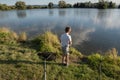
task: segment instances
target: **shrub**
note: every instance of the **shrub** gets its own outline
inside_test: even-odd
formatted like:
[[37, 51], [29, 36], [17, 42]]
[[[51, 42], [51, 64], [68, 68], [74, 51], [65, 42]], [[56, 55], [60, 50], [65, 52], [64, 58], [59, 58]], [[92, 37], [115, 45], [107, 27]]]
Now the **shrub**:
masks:
[[18, 39], [18, 38], [17, 34], [13, 31], [9, 30], [11, 29], [5, 28], [0, 28], [0, 43], [7, 44], [15, 44], [17, 39]]
[[58, 37], [54, 34], [50, 32], [45, 32], [45, 33], [39, 36], [32, 40], [32, 44], [34, 45], [35, 49], [36, 49], [41, 52], [49, 52], [60, 53], [60, 43]]
[[27, 34], [25, 32], [21, 32], [23, 33], [20, 33], [18, 41], [23, 42], [25, 42], [27, 39]]
[[112, 64], [107, 63], [103, 63], [105, 64], [102, 64], [102, 73], [103, 71], [105, 75], [116, 80], [120, 80], [120, 76], [119, 75], [120, 71], [120, 67]]
[[88, 63], [91, 67], [96, 69], [97, 68], [99, 67], [100, 62], [102, 62], [104, 58], [102, 58], [104, 57], [97, 53], [95, 54], [91, 54], [93, 55], [88, 56], [88, 60], [89, 62]]
[[74, 48], [72, 47], [70, 47], [70, 56], [71, 60], [74, 60], [78, 62], [82, 57], [83, 59], [83, 55], [80, 53], [82, 52], [80, 52]]
[[106, 61], [112, 64], [117, 64], [118, 56], [118, 50], [117, 52], [116, 48], [113, 48], [109, 50], [104, 54], [106, 54], [105, 57], [105, 61]]

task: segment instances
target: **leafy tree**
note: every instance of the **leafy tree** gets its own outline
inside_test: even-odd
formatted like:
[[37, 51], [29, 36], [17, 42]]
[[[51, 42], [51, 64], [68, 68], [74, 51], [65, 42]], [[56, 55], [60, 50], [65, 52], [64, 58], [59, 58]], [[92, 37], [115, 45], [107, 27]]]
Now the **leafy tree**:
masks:
[[120, 8], [120, 5], [117, 7]]
[[65, 1], [61, 0], [61, 2], [60, 0], [58, 4], [59, 8], [66, 8], [66, 4], [67, 5]]
[[53, 8], [54, 5], [51, 1], [48, 5], [49, 8]]
[[111, 1], [111, 2], [106, 1], [102, 0], [101, 0], [97, 3], [92, 3], [89, 1], [90, 2], [80, 3], [76, 3], [72, 6], [75, 8], [95, 8], [102, 9], [111, 8], [115, 8], [116, 6], [116, 4]]
[[98, 8], [101, 9], [107, 9], [108, 7], [108, 3], [106, 2], [99, 2], [98, 4]]
[[11, 8], [11, 7], [5, 4], [0, 4], [0, 10], [10, 10]]
[[19, 1], [15, 3], [16, 9], [26, 9], [26, 5], [25, 2], [21, 1]]
[[100, 2], [98, 4], [98, 8], [101, 9], [111, 8], [115, 8], [116, 6], [116, 4], [111, 1], [112, 2], [105, 1]]
[[72, 8], [72, 5], [70, 4], [66, 4], [67, 9], [68, 8]]
[[11, 10], [17, 8], [14, 6], [9, 6]]
[[26, 7], [28, 8], [26, 9], [33, 9], [35, 7], [31, 5], [30, 5]]
[[111, 1], [110, 3], [109, 1], [109, 8], [115, 8], [116, 6], [116, 4]]
[[96, 3], [92, 3], [89, 1], [90, 2], [80, 3], [76, 3], [72, 6], [75, 8], [96, 8]]

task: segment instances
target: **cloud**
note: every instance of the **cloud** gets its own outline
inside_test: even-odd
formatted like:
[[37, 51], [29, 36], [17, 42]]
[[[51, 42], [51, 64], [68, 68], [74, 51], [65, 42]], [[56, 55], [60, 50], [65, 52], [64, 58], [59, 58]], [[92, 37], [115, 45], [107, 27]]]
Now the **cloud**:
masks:
[[89, 34], [95, 32], [95, 28], [81, 28], [81, 27], [77, 29], [78, 30], [72, 33], [73, 39], [76, 40], [72, 42], [74, 42], [74, 46], [75, 45], [82, 43], [84, 41], [88, 41], [90, 38]]

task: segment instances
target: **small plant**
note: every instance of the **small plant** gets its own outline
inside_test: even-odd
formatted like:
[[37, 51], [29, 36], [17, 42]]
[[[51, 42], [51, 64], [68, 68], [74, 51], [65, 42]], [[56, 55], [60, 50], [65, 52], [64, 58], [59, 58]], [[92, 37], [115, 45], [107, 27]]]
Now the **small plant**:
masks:
[[23, 42], [25, 42], [27, 39], [27, 34], [25, 32], [21, 32], [23, 33], [20, 33], [18, 41]]
[[97, 54], [90, 54], [92, 55], [88, 56], [88, 60], [89, 62], [88, 63], [91, 67], [96, 68], [98, 68], [101, 61], [102, 62], [104, 60], [103, 56], [99, 55], [101, 54], [95, 53]]
[[18, 38], [17, 34], [13, 31], [9, 30], [11, 29], [5, 28], [0, 28], [0, 43], [5, 44], [16, 44], [16, 41]]
[[113, 48], [109, 50], [106, 52], [106, 61], [109, 61], [111, 63], [117, 64], [118, 56], [118, 50], [117, 52], [116, 48]]

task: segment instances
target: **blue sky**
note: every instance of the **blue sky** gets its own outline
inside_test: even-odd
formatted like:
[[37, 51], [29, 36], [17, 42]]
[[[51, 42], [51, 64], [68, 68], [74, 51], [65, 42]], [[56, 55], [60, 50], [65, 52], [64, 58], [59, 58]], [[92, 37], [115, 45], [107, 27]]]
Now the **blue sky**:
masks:
[[[36, 5], [39, 4], [43, 5], [44, 4], [49, 4], [47, 3], [52, 2], [56, 4], [57, 4], [59, 0], [20, 0], [26, 2], [26, 4], [32, 4]], [[97, 2], [99, 0], [65, 0], [66, 2], [70, 3], [74, 4], [72, 3], [79, 2], [87, 2], [85, 1]], [[0, 3], [4, 3], [10, 5], [16, 4], [15, 3], [16, 1], [20, 1], [18, 0], [0, 0]], [[116, 2], [118, 5], [120, 2], [120, 0], [112, 0], [114, 2]], [[108, 0], [108, 1], [112, 1], [110, 0]]]

